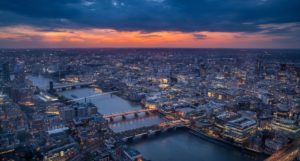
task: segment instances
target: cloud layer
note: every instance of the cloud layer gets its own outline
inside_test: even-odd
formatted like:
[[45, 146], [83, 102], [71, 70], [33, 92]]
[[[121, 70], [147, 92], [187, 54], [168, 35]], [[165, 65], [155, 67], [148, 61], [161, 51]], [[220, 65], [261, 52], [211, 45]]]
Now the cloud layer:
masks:
[[[218, 32], [241, 33], [249, 34], [254, 33], [259, 33], [267, 35], [274, 35], [284, 37], [291, 40], [299, 41], [300, 29], [300, 1], [298, 0], [0, 0], [0, 28], [11, 26], [32, 26], [45, 32], [63, 29], [111, 29], [118, 31], [138, 31], [143, 33], [160, 32], [166, 32], [164, 31], [190, 33], [194, 34], [194, 38], [199, 40], [206, 39], [208, 35], [195, 34], [195, 32]], [[146, 35], [146, 38], [156, 36], [154, 35]]]

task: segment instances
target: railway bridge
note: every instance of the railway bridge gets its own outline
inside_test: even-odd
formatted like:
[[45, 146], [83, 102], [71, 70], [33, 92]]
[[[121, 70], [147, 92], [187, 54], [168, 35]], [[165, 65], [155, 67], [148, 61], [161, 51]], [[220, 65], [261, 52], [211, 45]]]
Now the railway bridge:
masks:
[[133, 115], [137, 117], [138, 117], [139, 112], [140, 113], [144, 113], [149, 114], [151, 112], [155, 112], [158, 110], [156, 109], [138, 109], [140, 110], [136, 110], [125, 112], [116, 113], [104, 115], [103, 118], [107, 119], [108, 120], [113, 121], [114, 118], [119, 117], [123, 117], [121, 118], [126, 119], [126, 116], [129, 115]]

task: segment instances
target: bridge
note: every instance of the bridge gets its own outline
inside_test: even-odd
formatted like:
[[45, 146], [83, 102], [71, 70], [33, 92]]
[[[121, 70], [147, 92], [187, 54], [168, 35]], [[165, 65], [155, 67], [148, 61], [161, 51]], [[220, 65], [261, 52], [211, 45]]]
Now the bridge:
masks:
[[75, 101], [86, 100], [86, 99], [95, 97], [105, 95], [111, 95], [118, 92], [119, 91], [114, 91], [110, 92], [100, 93], [88, 96], [84, 97], [77, 98], [73, 99], [71, 99], [65, 102], [71, 102]]
[[172, 120], [174, 121], [169, 121], [160, 123], [160, 124], [147, 127], [144, 127], [136, 129], [125, 131], [118, 134], [122, 139], [124, 141], [131, 141], [135, 139], [148, 137], [153, 135], [157, 135], [171, 130], [175, 130], [178, 128], [182, 128], [186, 127], [187, 123], [187, 122], [180, 120]]
[[293, 142], [282, 149], [276, 152], [266, 159], [265, 161], [293, 161], [297, 156], [299, 151], [300, 139], [298, 139], [294, 141]]
[[80, 82], [76, 83], [60, 84], [54, 85], [52, 81], [52, 86], [50, 81], [50, 90], [58, 92], [59, 91], [64, 91], [68, 90], [77, 89], [79, 88], [88, 86], [93, 84], [95, 82]]
[[108, 119], [112, 121], [113, 121], [113, 118], [118, 117], [123, 117], [121, 118], [126, 119], [126, 116], [129, 115], [135, 115], [137, 117], [139, 113], [144, 113], [148, 114], [150, 112], [154, 112], [158, 110], [156, 109], [138, 109], [140, 110], [136, 110], [125, 112], [111, 114], [105, 115], [104, 114], [103, 118]]

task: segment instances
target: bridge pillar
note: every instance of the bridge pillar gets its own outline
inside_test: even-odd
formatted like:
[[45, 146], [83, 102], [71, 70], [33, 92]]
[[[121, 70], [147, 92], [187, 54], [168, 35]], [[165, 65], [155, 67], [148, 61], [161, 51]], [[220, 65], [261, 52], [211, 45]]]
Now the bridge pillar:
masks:
[[135, 113], [134, 116], [137, 117], [138, 117], [138, 113]]
[[111, 117], [109, 118], [112, 123], [114, 121], [113, 118], [113, 117]]
[[144, 113], [148, 116], [150, 114], [149, 111], [147, 111]]
[[122, 115], [122, 119], [125, 120], [126, 118], [126, 116], [124, 115]]

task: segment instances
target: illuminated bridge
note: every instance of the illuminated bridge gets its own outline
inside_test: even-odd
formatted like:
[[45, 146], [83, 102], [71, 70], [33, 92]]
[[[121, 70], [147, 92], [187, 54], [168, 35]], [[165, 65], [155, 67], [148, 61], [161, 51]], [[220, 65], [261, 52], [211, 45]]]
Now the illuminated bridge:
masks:
[[189, 122], [188, 122], [181, 120], [172, 120], [174, 121], [169, 121], [160, 123], [160, 124], [147, 127], [143, 127], [141, 128], [124, 131], [120, 133], [119, 134], [123, 141], [131, 141], [135, 139], [146, 137], [159, 134], [170, 130], [176, 130], [177, 128], [181, 128], [185, 127], [189, 125]]
[[114, 91], [110, 92], [100, 93], [88, 96], [84, 97], [77, 98], [68, 100], [67, 102], [78, 101], [87, 99], [99, 96], [106, 95], [114, 95], [112, 94], [119, 92], [117, 91]]
[[113, 121], [113, 118], [118, 117], [123, 117], [121, 118], [126, 119], [126, 116], [129, 115], [133, 115], [138, 116], [139, 113], [144, 113], [148, 114], [146, 113], [157, 111], [157, 109], [138, 109], [140, 110], [136, 110], [125, 112], [111, 114], [105, 115], [102, 117], [106, 119], [111, 119], [109, 120]]

